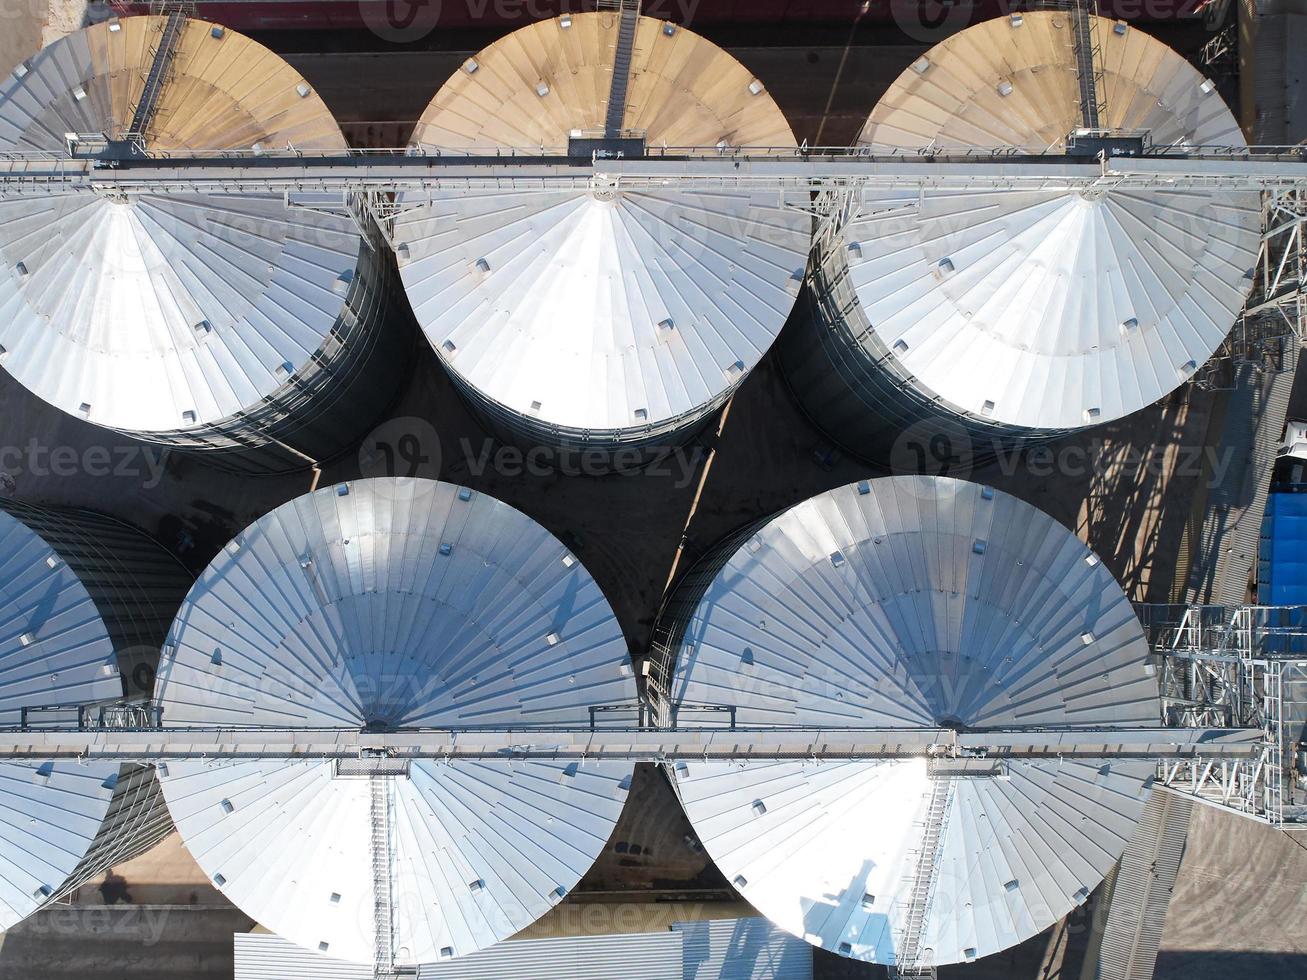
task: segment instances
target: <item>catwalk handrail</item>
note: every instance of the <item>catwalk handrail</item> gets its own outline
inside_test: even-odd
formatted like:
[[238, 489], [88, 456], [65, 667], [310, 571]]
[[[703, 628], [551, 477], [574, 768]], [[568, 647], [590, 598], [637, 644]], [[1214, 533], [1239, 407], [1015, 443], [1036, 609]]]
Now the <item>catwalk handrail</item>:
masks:
[[613, 188], [693, 189], [696, 185], [808, 191], [858, 187], [1103, 190], [1162, 189], [1307, 190], [1307, 150], [1277, 147], [1246, 150], [1210, 147], [1210, 152], [1087, 157], [1059, 153], [913, 154], [874, 155], [858, 152], [732, 152], [603, 159], [526, 151], [478, 156], [466, 153], [252, 151], [174, 154], [135, 158], [28, 154], [0, 154], [0, 197], [83, 191], [102, 193], [373, 193], [416, 192], [474, 186], [510, 190]]
[[376, 756], [443, 761], [462, 759], [616, 759], [657, 762], [770, 759], [824, 760], [936, 758], [1038, 759], [1042, 758], [1249, 759], [1261, 750], [1261, 729], [1201, 728], [1009, 728], [980, 731], [931, 728], [856, 729], [718, 728], [637, 729], [629, 728], [418, 729], [381, 732], [354, 729], [218, 728], [161, 728], [151, 729], [0, 729], [0, 759], [114, 759], [153, 762], [181, 759], [301, 759], [322, 760]]
[[[136, 162], [214, 158], [244, 159], [337, 157], [368, 158], [436, 158], [448, 160], [571, 158], [568, 144], [508, 147], [495, 144], [461, 147], [356, 147], [326, 150], [261, 145], [247, 148], [215, 147], [151, 148], [147, 155], [117, 158], [102, 151], [109, 141], [103, 134], [68, 134], [73, 148], [93, 140], [96, 149], [81, 154], [64, 150], [0, 150], [0, 160], [92, 160]], [[1051, 147], [1038, 151], [1019, 145], [980, 147], [963, 144], [934, 143], [921, 147], [856, 146], [684, 145], [646, 146], [643, 156], [626, 159], [777, 160], [937, 160], [1058, 159], [1069, 156], [1082, 160], [1095, 160], [1096, 154], [1076, 156]], [[1307, 144], [1148, 144], [1139, 155], [1113, 159], [1142, 159], [1146, 158], [1279, 159], [1287, 161], [1307, 159]], [[599, 130], [578, 131], [582, 137], [595, 138]], [[583, 159], [606, 159], [592, 153]], [[638, 135], [639, 131], [622, 131], [625, 136]]]

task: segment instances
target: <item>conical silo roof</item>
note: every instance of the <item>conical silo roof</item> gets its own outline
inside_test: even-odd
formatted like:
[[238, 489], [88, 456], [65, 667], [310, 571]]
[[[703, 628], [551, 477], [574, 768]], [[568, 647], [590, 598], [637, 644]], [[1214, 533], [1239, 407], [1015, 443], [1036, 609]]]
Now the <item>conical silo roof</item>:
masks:
[[[844, 229], [844, 248], [824, 256], [822, 278], [835, 283], [846, 268], [857, 300], [848, 328], [875, 358], [925, 400], [984, 425], [1030, 430], [1066, 430], [1120, 418], [1157, 401], [1189, 379], [1227, 336], [1248, 294], [1260, 238], [1260, 197], [1254, 192], [1104, 186], [1087, 192], [1054, 190], [865, 191], [859, 216]], [[1082, 127], [1071, 14], [1043, 10], [976, 24], [933, 47], [898, 77], [870, 115], [858, 143], [877, 153], [960, 153], [1015, 148], [1031, 153], [1063, 152], [1069, 134]], [[1139, 30], [1094, 17], [1100, 48], [1100, 125], [1121, 133], [1146, 132], [1154, 147], [1244, 147], [1243, 135], [1218, 91], [1179, 54]]]
[[[992, 489], [948, 479], [896, 476], [840, 488], [810, 499], [771, 521], [735, 551], [707, 588], [684, 633], [672, 686], [672, 703], [685, 725], [705, 706], [731, 706], [736, 727], [872, 728], [1048, 728], [1145, 727], [1159, 723], [1158, 685], [1146, 663], [1147, 643], [1129, 601], [1098, 559], [1066, 529], [1028, 504]], [[905, 761], [676, 763], [676, 785], [696, 832], [714, 861], [751, 903], [780, 926], [840, 955], [885, 964], [943, 965], [989, 955], [1036, 935], [1085, 900], [1121, 853], [1142, 810], [1155, 766], [1147, 761], [1070, 759]]]
[[[455, 379], [522, 428], [601, 441], [625, 441], [688, 424], [719, 404], [771, 346], [794, 303], [811, 239], [811, 218], [776, 194], [731, 190], [634, 190], [597, 186], [587, 190], [491, 192], [451, 191], [405, 197], [395, 228], [401, 274], [419, 323]], [[414, 144], [428, 151], [568, 153], [569, 139], [603, 137], [620, 26], [617, 13], [570, 14], [521, 28], [474, 56], [440, 89], [415, 129]], [[783, 114], [759, 81], [730, 55], [689, 30], [643, 16], [636, 22], [622, 131], [645, 141], [651, 153], [665, 146], [778, 148], [793, 152], [796, 143]]]
[[[149, 434], [202, 431], [256, 410], [331, 351], [360, 262], [361, 237], [349, 218], [290, 208], [279, 194], [60, 193], [0, 201], [0, 365], [44, 400], [69, 413], [107, 427]], [[290, 66], [257, 42], [208, 22], [190, 19], [183, 25], [173, 60], [142, 142], [150, 154], [197, 151], [345, 150], [344, 138], [321, 98]], [[66, 134], [99, 134], [116, 141], [127, 135], [167, 19], [160, 17], [128, 17], [88, 27], [50, 44], [0, 83], [0, 151], [64, 155]]]
[[[81, 581], [47, 542], [18, 519], [0, 509], [0, 724], [8, 727], [45, 722], [77, 724], [77, 707], [122, 697], [123, 689], [113, 644], [97, 607]], [[112, 799], [120, 766], [115, 762], [41, 761], [0, 763], [0, 931], [10, 928], [54, 897], [94, 844]], [[38, 709], [25, 719], [23, 708]]]
[[[634, 688], [626, 645], [608, 604], [582, 565], [546, 530], [504, 503], [450, 484], [413, 480], [366, 480], [321, 490], [280, 507], [242, 532], [201, 576], [177, 620], [159, 675], [158, 694], [168, 726], [273, 726], [342, 729], [587, 727], [592, 706], [633, 701]], [[375, 851], [384, 854], [395, 962], [413, 964], [460, 956], [505, 939], [543, 915], [573, 887], [601, 851], [623, 807], [633, 764], [497, 760], [412, 763], [406, 774], [385, 778], [385, 843], [374, 845], [374, 783], [317, 760], [170, 762], [161, 782], [179, 831], [198, 863], [231, 900], [273, 932], [335, 958], [372, 963], [378, 937]]]

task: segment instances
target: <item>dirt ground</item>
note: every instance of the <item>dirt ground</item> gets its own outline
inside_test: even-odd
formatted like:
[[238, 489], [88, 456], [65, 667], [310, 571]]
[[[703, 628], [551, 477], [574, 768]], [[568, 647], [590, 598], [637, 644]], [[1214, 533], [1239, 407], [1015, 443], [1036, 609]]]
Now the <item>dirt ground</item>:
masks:
[[17, 64], [41, 49], [43, 31], [48, 13], [48, 4], [43, 0], [3, 0], [0, 4], [0, 70], [8, 74]]
[[90, 6], [86, 0], [0, 0], [0, 72], [7, 73], [23, 60], [32, 56], [45, 45], [78, 29], [86, 23]]
[[1207, 806], [1194, 806], [1186, 849], [1174, 890], [1155, 972], [1155, 980], [1204, 980], [1220, 978], [1247, 977], [1262, 980], [1299, 980], [1307, 974], [1307, 885], [1307, 834], [1283, 832]]

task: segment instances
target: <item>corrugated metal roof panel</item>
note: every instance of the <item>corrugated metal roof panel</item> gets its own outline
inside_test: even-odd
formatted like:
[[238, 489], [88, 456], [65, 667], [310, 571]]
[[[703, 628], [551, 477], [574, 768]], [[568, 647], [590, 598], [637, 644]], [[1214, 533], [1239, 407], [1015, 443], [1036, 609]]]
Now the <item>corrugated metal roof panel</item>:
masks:
[[[614, 980], [682, 980], [682, 935], [671, 931], [660, 933], [574, 937], [511, 941], [444, 963], [426, 964], [418, 967], [418, 980]], [[238, 934], [235, 938], [235, 980], [373, 980], [372, 968], [327, 958], [272, 934]]]
[[1258, 602], [1267, 605], [1307, 605], [1307, 492], [1277, 492], [1269, 495], [1259, 555]]
[[[672, 931], [508, 941], [450, 962], [421, 965], [418, 980], [611, 980], [617, 976], [627, 980], [812, 980], [812, 947], [780, 930], [762, 917], [673, 923]], [[271, 934], [238, 934], [235, 938], [237, 980], [373, 980], [370, 967], [333, 960]]]
[[312, 952], [275, 934], [257, 933], [237, 933], [234, 937], [235, 964], [233, 980], [374, 980], [372, 967], [336, 960], [324, 955]]
[[[730, 706], [739, 727], [766, 725], [878, 727], [1147, 726], [1159, 718], [1158, 685], [1147, 669], [1148, 645], [1132, 607], [1101, 561], [1065, 527], [1016, 497], [955, 479], [894, 477], [828, 491], [781, 514], [733, 554], [708, 588], [685, 632], [672, 683], [673, 707], [683, 714], [701, 705]], [[1148, 762], [1067, 760], [1009, 762], [992, 778], [934, 778], [925, 760], [812, 764], [802, 761], [677, 764], [676, 787], [706, 851], [749, 901], [784, 929], [843, 955], [879, 963], [954, 963], [1005, 949], [1051, 925], [1084, 899], [1120, 855], [1142, 809], [1153, 768]]]
[[813, 980], [813, 951], [807, 943], [775, 927], [763, 916], [735, 919], [675, 923], [672, 928], [683, 935], [683, 980]]
[[419, 970], [418, 980], [579, 980], [682, 980], [682, 934], [670, 932], [578, 937], [566, 937], [506, 942], [456, 961], [422, 965]]
[[[243, 531], [202, 574], [179, 615], [157, 679], [166, 723], [181, 727], [284, 725], [324, 728], [589, 726], [589, 706], [631, 701], [635, 694], [627, 645], [599, 585], [554, 536], [525, 515], [489, 496], [433, 480], [358, 480], [291, 500]], [[437, 960], [446, 950], [458, 957], [511, 937], [547, 912], [576, 884], [602, 850], [624, 805], [633, 763], [491, 760], [447, 765], [423, 760], [391, 783], [394, 952], [399, 964]], [[170, 763], [161, 785], [186, 846], [232, 901], [269, 928], [307, 947], [353, 962], [372, 962], [376, 927], [371, 798], [368, 779], [336, 778], [334, 765], [316, 760]]]
[[1291, 360], [1286, 369], [1260, 372], [1256, 364], [1241, 365], [1221, 428], [1219, 450], [1233, 455], [1232, 462], [1209, 489], [1206, 510], [1195, 548], [1187, 595], [1190, 602], [1232, 605], [1247, 603], [1250, 580], [1256, 568], [1256, 558], [1271, 483], [1296, 372], [1296, 360]]
[[[811, 219], [768, 194], [725, 189], [638, 193], [598, 186], [588, 191], [406, 193], [394, 227], [403, 284], [424, 331], [449, 371], [493, 404], [543, 425], [586, 434], [587, 441], [630, 438], [640, 429], [690, 423], [721, 402], [770, 349], [793, 306], [811, 243]], [[503, 37], [467, 61], [441, 88], [414, 129], [414, 144], [443, 152], [538, 147], [565, 153], [572, 135], [603, 132], [618, 36], [618, 17], [588, 11], [537, 22]], [[784, 114], [747, 68], [716, 45], [683, 27], [668, 31], [660, 19], [641, 17], [631, 57], [626, 126], [645, 135], [650, 145], [796, 147]]]
[[1183, 855], [1194, 800], [1169, 792], [1158, 792], [1153, 795], [1122, 857], [1111, 893], [1096, 974], [1097, 980], [1151, 980], [1173, 889]]

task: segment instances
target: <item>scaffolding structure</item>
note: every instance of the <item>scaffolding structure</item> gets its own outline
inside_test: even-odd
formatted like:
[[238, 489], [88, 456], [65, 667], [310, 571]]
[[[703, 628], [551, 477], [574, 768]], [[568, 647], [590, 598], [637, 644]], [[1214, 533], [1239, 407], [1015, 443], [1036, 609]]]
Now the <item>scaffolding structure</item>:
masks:
[[1213, 390], [1233, 390], [1247, 366], [1260, 373], [1293, 370], [1298, 352], [1307, 339], [1307, 247], [1302, 230], [1307, 218], [1307, 193], [1302, 189], [1266, 190], [1262, 204], [1263, 235], [1255, 267], [1248, 272], [1254, 283], [1248, 301], [1222, 346], [1194, 377], [1194, 384]]
[[1169, 789], [1214, 806], [1276, 826], [1307, 821], [1307, 798], [1304, 794], [1302, 735], [1307, 718], [1307, 609], [1297, 607], [1240, 606], [1140, 606], [1158, 665], [1164, 723], [1181, 727], [1203, 727], [1215, 722], [1259, 734], [1257, 751], [1250, 757], [1221, 759], [1197, 757], [1159, 761], [1158, 781]]

